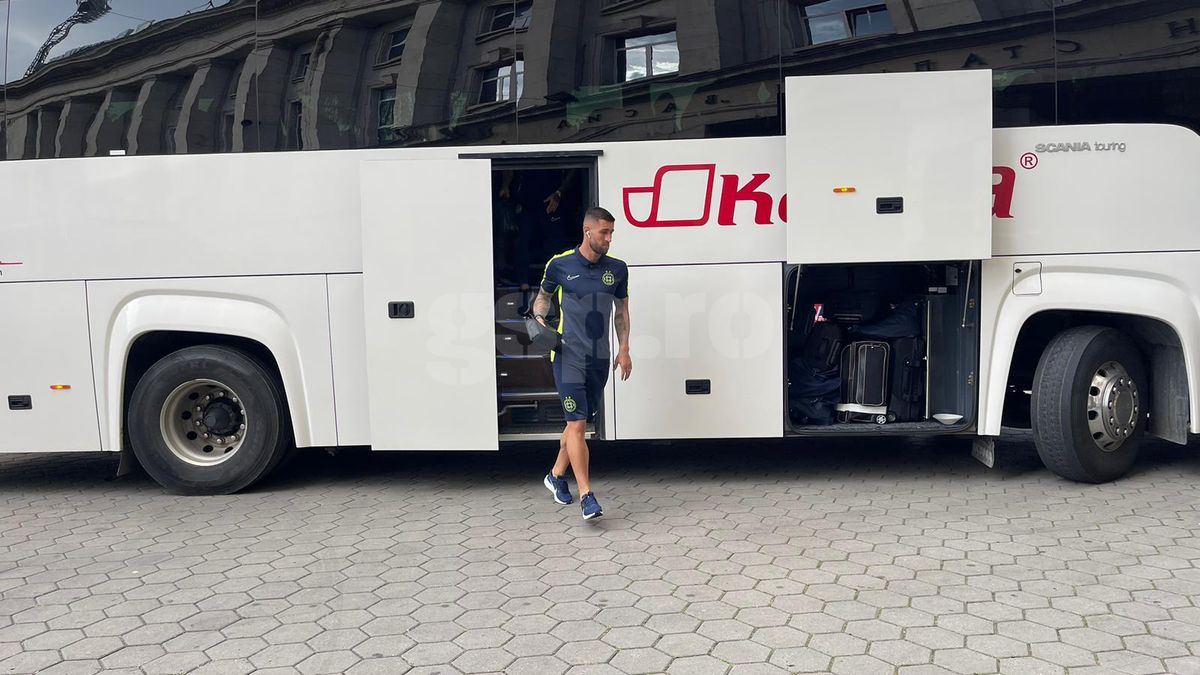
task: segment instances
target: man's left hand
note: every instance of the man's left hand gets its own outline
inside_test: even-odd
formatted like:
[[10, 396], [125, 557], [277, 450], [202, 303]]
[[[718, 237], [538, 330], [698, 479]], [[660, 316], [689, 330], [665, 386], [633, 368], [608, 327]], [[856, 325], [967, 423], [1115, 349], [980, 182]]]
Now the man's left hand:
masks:
[[630, 376], [632, 368], [632, 361], [628, 352], [622, 351], [617, 356], [614, 361], [613, 370], [615, 371], [619, 366], [621, 370], [621, 381], [627, 380]]

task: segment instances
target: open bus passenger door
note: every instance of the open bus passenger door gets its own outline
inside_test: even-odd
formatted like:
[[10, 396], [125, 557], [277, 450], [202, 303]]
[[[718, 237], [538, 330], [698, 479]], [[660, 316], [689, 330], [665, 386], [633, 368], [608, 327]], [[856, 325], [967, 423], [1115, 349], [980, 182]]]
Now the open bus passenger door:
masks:
[[361, 162], [363, 275], [371, 444], [376, 449], [435, 450], [498, 450], [494, 317], [492, 284], [491, 167], [487, 160], [374, 160]]
[[991, 71], [965, 71], [789, 77], [786, 82], [786, 152], [788, 207], [787, 261], [791, 263], [848, 263], [960, 260], [979, 260], [991, 257], [992, 107]]

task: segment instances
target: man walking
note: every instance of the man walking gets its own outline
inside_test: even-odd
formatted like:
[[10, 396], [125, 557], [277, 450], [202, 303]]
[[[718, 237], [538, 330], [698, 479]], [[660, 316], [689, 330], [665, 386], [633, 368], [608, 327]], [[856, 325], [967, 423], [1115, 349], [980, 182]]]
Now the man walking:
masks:
[[621, 380], [629, 379], [632, 367], [629, 346], [628, 268], [624, 262], [608, 255], [616, 219], [604, 208], [594, 207], [586, 211], [583, 222], [583, 240], [579, 246], [552, 257], [547, 263], [541, 288], [532, 308], [535, 317], [544, 327], [552, 295], [557, 293], [560, 307], [557, 331], [561, 336], [561, 349], [551, 354], [554, 377], [566, 420], [557, 460], [543, 481], [559, 504], [570, 504], [572, 499], [565, 476], [568, 468], [572, 469], [579, 487], [583, 519], [588, 520], [602, 515], [602, 510], [592, 491], [588, 472], [589, 452], [585, 438], [586, 424], [594, 419], [603, 399], [603, 391], [608, 379], [611, 354], [608, 333], [610, 319], [614, 320], [619, 344], [611, 369], [621, 368]]

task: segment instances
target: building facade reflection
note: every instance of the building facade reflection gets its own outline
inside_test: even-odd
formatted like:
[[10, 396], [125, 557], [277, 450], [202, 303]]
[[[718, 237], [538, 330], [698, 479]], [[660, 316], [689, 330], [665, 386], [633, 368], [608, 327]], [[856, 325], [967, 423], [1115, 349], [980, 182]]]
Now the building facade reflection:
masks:
[[[1167, 122], [1200, 130], [1200, 0], [665, 0], [435, 0], [106, 0], [47, 0], [34, 3], [0, 0], [0, 19], [8, 38], [0, 105], [0, 152], [6, 160], [127, 154], [172, 154], [776, 135], [782, 133], [783, 79], [790, 75], [993, 68], [996, 126], [1097, 122]], [[102, 15], [55, 34], [70, 17], [105, 5]], [[36, 52], [54, 39], [43, 62]]]

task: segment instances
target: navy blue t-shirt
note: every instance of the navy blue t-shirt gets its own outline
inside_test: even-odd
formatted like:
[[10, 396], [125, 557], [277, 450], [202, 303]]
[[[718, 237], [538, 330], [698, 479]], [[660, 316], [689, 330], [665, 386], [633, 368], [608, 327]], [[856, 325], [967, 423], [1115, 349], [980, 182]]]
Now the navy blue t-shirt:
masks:
[[628, 298], [628, 267], [624, 261], [604, 254], [595, 264], [588, 260], [577, 247], [552, 257], [547, 263], [541, 288], [548, 293], [558, 293], [560, 318], [557, 330], [562, 336], [564, 353], [574, 356], [608, 359], [611, 354], [608, 333], [615, 299]]

